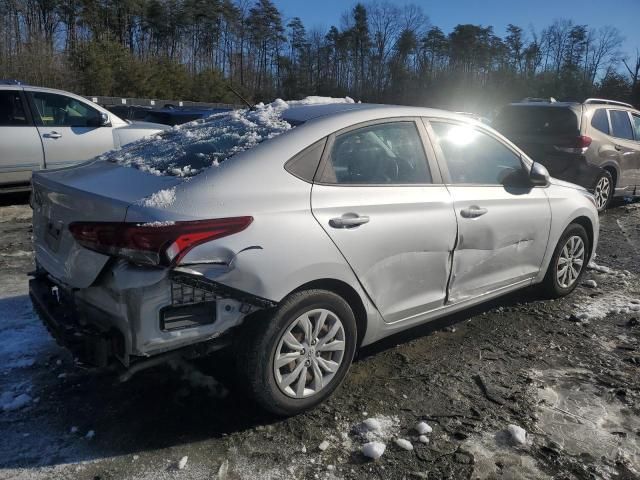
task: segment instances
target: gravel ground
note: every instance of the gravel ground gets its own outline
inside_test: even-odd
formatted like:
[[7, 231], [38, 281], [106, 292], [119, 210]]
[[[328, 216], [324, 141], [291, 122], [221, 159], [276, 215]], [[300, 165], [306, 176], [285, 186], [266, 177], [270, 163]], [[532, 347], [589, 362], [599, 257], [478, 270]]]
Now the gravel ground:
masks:
[[[601, 240], [596, 261], [584, 278], [591, 281], [563, 300], [543, 301], [530, 289], [390, 338], [361, 352], [343, 386], [326, 404], [301, 416], [284, 420], [263, 415], [234, 390], [222, 398], [215, 378], [229, 378], [228, 360], [218, 357], [187, 365], [159, 367], [138, 374], [130, 382], [119, 384], [111, 375], [90, 373], [75, 367], [69, 354], [55, 345], [34, 315], [27, 296], [26, 274], [32, 267], [29, 206], [11, 204], [24, 198], [10, 197], [0, 209], [0, 468], [0, 479], [378, 479], [502, 478], [507, 479], [640, 478], [640, 204], [619, 205], [602, 216]], [[381, 459], [372, 462], [362, 455], [362, 446], [369, 441], [383, 442], [387, 447]], [[432, 428], [421, 440], [415, 426], [422, 420]], [[395, 440], [407, 439], [414, 449], [403, 449]]]

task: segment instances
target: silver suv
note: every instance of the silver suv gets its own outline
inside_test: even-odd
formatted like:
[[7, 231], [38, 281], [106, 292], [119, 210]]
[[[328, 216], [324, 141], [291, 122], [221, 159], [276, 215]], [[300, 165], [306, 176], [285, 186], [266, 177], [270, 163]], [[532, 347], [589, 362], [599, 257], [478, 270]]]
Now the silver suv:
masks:
[[14, 81], [0, 81], [0, 190], [22, 189], [30, 181], [33, 170], [58, 168], [82, 162], [141, 138], [169, 128], [164, 125], [149, 123], [130, 123], [121, 119], [112, 113], [80, 96], [67, 92], [45, 88], [26, 86]]
[[493, 126], [526, 152], [531, 158], [547, 167], [552, 176], [580, 185], [594, 192], [599, 212], [605, 210], [615, 197], [640, 195], [640, 112], [628, 104], [611, 100], [592, 98], [582, 103], [558, 102], [554, 100], [530, 99], [504, 107], [495, 119]]

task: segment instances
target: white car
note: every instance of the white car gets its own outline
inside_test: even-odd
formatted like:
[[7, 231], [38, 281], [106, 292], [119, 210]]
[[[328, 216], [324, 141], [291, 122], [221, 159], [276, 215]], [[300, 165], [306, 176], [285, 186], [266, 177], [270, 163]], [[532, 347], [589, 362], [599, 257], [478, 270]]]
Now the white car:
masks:
[[10, 189], [21, 189], [30, 182], [32, 171], [65, 167], [85, 161], [110, 150], [117, 149], [133, 141], [169, 128], [164, 125], [149, 123], [130, 123], [82, 97], [68, 92], [44, 88], [27, 86], [13, 81], [0, 81], [0, 189], [6, 191]]
[[462, 115], [424, 108], [345, 103], [313, 105], [279, 101], [250, 110], [232, 111], [168, 131], [78, 167], [33, 174], [33, 230], [37, 269], [29, 286], [34, 305], [56, 338], [85, 362], [101, 366], [116, 364], [129, 369], [126, 375], [178, 356], [190, 357], [229, 347], [237, 357], [238, 382], [262, 407], [278, 414], [293, 414], [310, 408], [329, 396], [345, 376], [357, 349], [400, 331], [533, 284], [540, 284], [551, 297], [567, 295], [577, 286], [598, 242], [599, 222], [593, 195], [580, 187], [550, 178], [546, 170], [493, 130]]

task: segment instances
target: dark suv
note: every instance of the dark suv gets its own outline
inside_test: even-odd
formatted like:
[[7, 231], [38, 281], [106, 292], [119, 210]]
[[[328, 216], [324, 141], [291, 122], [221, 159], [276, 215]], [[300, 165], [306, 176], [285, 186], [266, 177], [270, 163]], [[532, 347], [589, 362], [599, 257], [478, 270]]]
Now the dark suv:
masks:
[[628, 104], [616, 101], [592, 98], [582, 103], [558, 102], [553, 99], [548, 100], [532, 99], [506, 106], [498, 114], [492, 125], [527, 153], [531, 158], [547, 167], [551, 176], [583, 186], [595, 194], [598, 210], [603, 212], [615, 197], [640, 195], [640, 112]]

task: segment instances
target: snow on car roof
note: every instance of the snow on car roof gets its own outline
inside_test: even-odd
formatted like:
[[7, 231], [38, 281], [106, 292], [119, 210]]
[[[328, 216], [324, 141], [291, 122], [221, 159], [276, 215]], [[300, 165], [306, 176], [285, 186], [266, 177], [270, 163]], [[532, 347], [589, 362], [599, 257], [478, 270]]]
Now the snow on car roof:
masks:
[[108, 152], [99, 158], [158, 175], [170, 175], [182, 177], [192, 177], [208, 167], [215, 166], [236, 154], [249, 149], [266, 140], [282, 134], [297, 125], [316, 117], [344, 110], [357, 105], [351, 98], [337, 98], [312, 96], [302, 100], [292, 101], [277, 100], [268, 104], [259, 103], [254, 109], [236, 110], [215, 114], [203, 119], [181, 125], [128, 145], [117, 151]]

